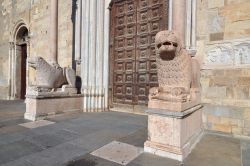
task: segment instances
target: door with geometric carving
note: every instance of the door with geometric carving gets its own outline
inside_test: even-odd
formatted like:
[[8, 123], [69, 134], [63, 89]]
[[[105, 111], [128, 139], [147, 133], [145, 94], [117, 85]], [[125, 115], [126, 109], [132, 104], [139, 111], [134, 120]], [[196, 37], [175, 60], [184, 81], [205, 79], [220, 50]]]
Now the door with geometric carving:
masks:
[[113, 0], [111, 8], [110, 39], [110, 87], [113, 103], [129, 104], [136, 105], [146, 105], [148, 102], [148, 97], [149, 89], [152, 87], [158, 86], [157, 78], [155, 45], [154, 44], [155, 36], [158, 31], [167, 29], [168, 25], [168, 0]]

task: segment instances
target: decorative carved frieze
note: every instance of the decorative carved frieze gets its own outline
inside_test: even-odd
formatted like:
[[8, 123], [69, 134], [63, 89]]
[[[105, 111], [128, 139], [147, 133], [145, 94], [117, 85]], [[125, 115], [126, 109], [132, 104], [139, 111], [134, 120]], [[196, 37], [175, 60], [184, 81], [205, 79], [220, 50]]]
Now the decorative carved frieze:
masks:
[[248, 66], [250, 65], [250, 38], [246, 39], [240, 39], [229, 41], [218, 42], [208, 45], [206, 49], [206, 52], [203, 63], [203, 67], [204, 69], [223, 68], [239, 68], [243, 67]]

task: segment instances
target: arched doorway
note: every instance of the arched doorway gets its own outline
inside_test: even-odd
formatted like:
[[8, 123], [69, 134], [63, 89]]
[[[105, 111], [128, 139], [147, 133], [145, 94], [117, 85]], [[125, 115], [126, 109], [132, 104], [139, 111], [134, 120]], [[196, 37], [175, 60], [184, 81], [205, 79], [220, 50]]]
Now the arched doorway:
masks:
[[28, 44], [28, 29], [26, 25], [21, 20], [15, 27], [13, 31], [13, 42], [11, 42], [10, 59], [10, 98], [13, 99], [25, 99], [27, 83], [27, 66]]
[[16, 89], [17, 93], [16, 94], [16, 98], [23, 99], [25, 99], [26, 91], [26, 69], [27, 51], [27, 41], [28, 31], [26, 27], [22, 27], [17, 33], [16, 40]]

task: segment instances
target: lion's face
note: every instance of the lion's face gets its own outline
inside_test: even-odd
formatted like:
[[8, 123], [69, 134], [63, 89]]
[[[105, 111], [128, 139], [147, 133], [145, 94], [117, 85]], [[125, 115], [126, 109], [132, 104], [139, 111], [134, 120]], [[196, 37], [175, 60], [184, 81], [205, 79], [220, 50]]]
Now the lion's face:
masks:
[[175, 58], [178, 45], [179, 45], [176, 35], [173, 32], [169, 31], [160, 31], [156, 36], [156, 48], [158, 51], [159, 55], [162, 60], [168, 60], [166, 61], [173, 60]]

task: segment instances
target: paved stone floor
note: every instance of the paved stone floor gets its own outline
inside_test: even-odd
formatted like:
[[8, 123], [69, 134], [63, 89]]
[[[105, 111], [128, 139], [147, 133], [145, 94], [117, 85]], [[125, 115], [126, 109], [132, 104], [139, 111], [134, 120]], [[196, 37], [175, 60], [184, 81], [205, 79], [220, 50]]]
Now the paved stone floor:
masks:
[[[205, 134], [200, 142], [193, 151], [183, 163], [145, 153], [142, 153], [143, 144], [147, 137], [147, 118], [146, 116], [115, 112], [93, 113], [79, 113], [54, 116], [38, 123], [28, 123], [23, 118], [25, 107], [23, 101], [7, 101], [9, 102], [0, 101], [0, 165], [3, 166], [119, 166], [123, 165], [132, 166], [178, 166], [182, 165], [189, 166], [250, 166], [250, 141], [231, 138], [213, 134]], [[107, 148], [102, 151], [102, 147], [107, 147], [107, 145], [117, 145], [121, 147], [130, 147], [135, 155], [122, 155], [126, 158], [126, 162], [122, 161], [118, 154], [123, 153], [121, 148], [113, 156], [109, 154]], [[98, 156], [99, 152], [104, 152], [105, 157]], [[112, 147], [111, 150], [117, 147]]]

